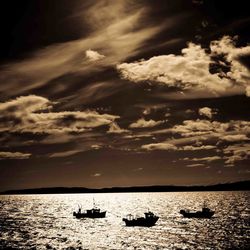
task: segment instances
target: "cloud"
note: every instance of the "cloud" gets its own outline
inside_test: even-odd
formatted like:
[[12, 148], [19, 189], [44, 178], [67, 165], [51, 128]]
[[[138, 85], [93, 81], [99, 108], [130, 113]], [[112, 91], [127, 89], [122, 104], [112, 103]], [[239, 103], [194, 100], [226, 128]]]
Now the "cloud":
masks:
[[90, 176], [94, 177], [99, 177], [103, 174], [99, 173], [94, 173], [94, 174]]
[[[53, 133], [76, 132], [82, 132], [97, 127], [110, 124], [120, 117], [107, 114], [100, 114], [95, 111], [71, 111], [51, 112], [50, 110], [54, 104], [47, 99], [39, 96], [32, 95], [30, 96], [24, 96], [8, 102], [0, 103], [0, 132], [17, 132], [21, 133], [25, 132], [36, 133], [44, 133], [49, 134]], [[47, 112], [40, 112], [45, 111]]]
[[192, 168], [195, 167], [203, 167], [206, 165], [202, 163], [198, 163], [196, 164], [191, 164], [185, 166]]
[[[213, 150], [214, 153], [223, 153], [223, 156], [211, 156], [200, 158], [185, 158], [182, 160], [191, 161], [201, 161], [212, 162], [218, 160], [224, 160], [225, 166], [233, 166], [237, 162], [248, 159], [250, 155], [250, 149], [248, 144], [237, 145], [231, 145], [226, 148], [222, 149], [222, 147], [231, 143], [241, 142], [249, 140], [250, 128], [250, 121], [232, 120], [228, 122], [223, 122], [207, 120], [186, 120], [182, 122], [184, 124], [176, 125], [171, 128], [151, 132], [151, 135], [164, 134], [172, 133], [181, 135], [183, 137], [172, 138], [161, 142], [142, 145], [141, 148], [151, 151], [156, 150], [165, 150], [184, 151]], [[214, 145], [210, 145], [207, 143], [214, 143]]]
[[234, 166], [235, 164], [235, 162], [241, 161], [245, 159], [247, 159], [247, 158], [240, 155], [233, 155], [229, 157], [225, 157], [223, 158], [227, 160], [225, 162], [226, 166]]
[[[159, 111], [170, 111], [170, 109], [166, 106], [168, 105], [160, 103], [158, 104], [136, 104], [135, 107], [139, 107], [139, 108], [143, 109], [142, 112], [142, 114], [146, 116], [150, 114], [153, 114]], [[168, 114], [170, 115], [170, 113], [166, 113], [167, 115], [164, 117], [168, 117]], [[147, 91], [150, 91], [150, 89], [147, 89]]]
[[146, 133], [132, 133], [128, 135], [123, 136], [123, 138], [127, 139], [131, 139], [138, 140], [141, 138], [153, 137], [151, 136], [153, 135], [149, 132], [144, 132]]
[[[117, 69], [120, 73], [122, 78], [124, 78], [136, 83], [145, 81], [149, 81], [153, 83], [160, 84], [170, 87], [174, 87], [186, 91], [196, 91], [207, 92], [207, 96], [212, 95], [221, 96], [239, 93], [249, 93], [249, 86], [250, 74], [247, 68], [239, 62], [239, 58], [244, 55], [250, 54], [250, 46], [240, 48], [236, 48], [231, 37], [225, 35], [221, 40], [211, 41], [210, 46], [211, 52], [209, 53], [199, 45], [193, 43], [189, 43], [187, 48], [182, 49], [182, 55], [177, 55], [171, 54], [167, 55], [155, 56], [147, 60], [143, 60], [131, 63], [124, 63], [117, 65]], [[227, 73], [220, 69], [223, 63], [221, 61], [216, 62], [212, 59], [217, 56], [222, 56], [231, 66]], [[211, 64], [216, 65], [217, 71], [212, 73], [210, 71]]]
[[214, 113], [213, 113], [211, 108], [207, 107], [204, 107], [199, 109], [199, 113], [201, 116], [205, 116], [211, 119]]
[[[179, 146], [177, 142], [179, 141], [177, 140], [171, 140], [167, 141], [158, 143], [148, 144], [142, 146], [143, 149], [152, 150], [167, 150], [190, 151], [207, 150], [216, 149], [216, 146], [209, 145], [191, 146], [193, 145]], [[185, 140], [184, 144], [186, 142]]]
[[[101, 0], [101, 1], [89, 3], [79, 3], [79, 8], [72, 14], [81, 18], [83, 27], [88, 26], [89, 34], [77, 40], [51, 45], [35, 51], [26, 58], [19, 61], [2, 65], [0, 72], [0, 82], [6, 82], [0, 86], [0, 92], [5, 96], [12, 96], [25, 95], [35, 89], [47, 86], [52, 80], [64, 75], [71, 74], [83, 75], [97, 72], [108, 66], [113, 66], [131, 56], [140, 52], [142, 44], [162, 29], [164, 26], [158, 23], [149, 27], [145, 27], [142, 22], [143, 17], [147, 12], [147, 8], [142, 4], [135, 4], [125, 1], [109, 1]], [[100, 51], [107, 56], [98, 61], [98, 65], [90, 63], [89, 59], [93, 61], [102, 56], [96, 51]], [[62, 85], [63, 91], [67, 91], [70, 86], [66, 84]], [[56, 94], [59, 92], [55, 90], [52, 94]]]
[[190, 151], [205, 150], [209, 150], [217, 148], [215, 147], [217, 146], [209, 145], [202, 145], [198, 146], [186, 145], [188, 146], [184, 146], [180, 148], [179, 149], [179, 150]]
[[182, 125], [176, 125], [168, 130], [172, 132], [172, 133], [176, 133], [180, 134], [184, 137], [199, 136], [203, 136], [203, 137], [207, 136], [209, 138], [213, 137], [218, 138], [221, 140], [227, 140], [225, 141], [238, 139], [236, 138], [241, 139], [247, 138], [243, 134], [247, 135], [250, 131], [250, 122], [248, 121], [236, 120], [232, 120], [228, 122], [223, 123], [223, 122], [204, 120], [196, 119], [198, 120], [185, 120]]
[[91, 148], [97, 150], [101, 148], [102, 148], [102, 146], [97, 144], [93, 144], [92, 146], [91, 144]]
[[250, 86], [247, 86], [246, 89], [246, 94], [249, 98], [250, 94]]
[[89, 49], [88, 51], [87, 49], [85, 53], [88, 60], [93, 62], [96, 61], [97, 61], [102, 59], [106, 56], [102, 55], [96, 51]]
[[221, 151], [221, 147], [230, 143], [240, 142], [249, 140], [250, 130], [250, 121], [232, 120], [228, 122], [223, 122], [207, 120], [187, 120], [183, 121], [183, 124], [178, 124], [170, 128], [163, 129], [155, 131], [148, 132], [148, 135], [155, 136], [161, 136], [169, 134], [177, 134], [176, 138], [172, 137], [162, 142], [145, 144], [141, 146], [142, 149], [153, 150], [165, 150], [186, 151], [190, 151], [211, 150], [215, 153], [221, 152], [225, 154], [226, 153]]
[[66, 157], [74, 155], [82, 151], [80, 150], [69, 150], [71, 151], [66, 151], [54, 153], [50, 154], [49, 157], [51, 158]]
[[149, 108], [145, 108], [147, 109], [144, 109], [143, 113], [142, 111], [143, 115], [149, 115], [151, 113], [151, 109]]
[[43, 97], [34, 95], [31, 95], [27, 96], [22, 96], [10, 101], [4, 103], [0, 103], [0, 106], [1, 114], [7, 112], [5, 113], [11, 112], [15, 112], [16, 114], [23, 115], [24, 112], [28, 113], [33, 112], [35, 112], [43, 110], [47, 110], [51, 108], [53, 104], [52, 102], [51, 102], [47, 99]]
[[145, 149], [149, 151], [158, 150], [175, 150], [177, 149], [176, 146], [172, 145], [174, 144], [167, 143], [161, 142], [163, 143], [156, 143], [144, 145], [141, 146], [142, 149]]
[[240, 154], [250, 154], [250, 144], [245, 144], [241, 143], [243, 144], [237, 144], [231, 145], [223, 149], [224, 153], [227, 154], [233, 153]]
[[113, 122], [110, 124], [110, 129], [109, 127], [108, 133], [119, 134], [129, 132], [129, 130], [124, 129], [120, 128], [120, 127], [117, 123]]
[[66, 133], [62, 134], [61, 133], [59, 137], [58, 134], [59, 133], [53, 133], [55, 134], [50, 134], [46, 136], [47, 137], [40, 141], [39, 142], [39, 143], [44, 144], [60, 144], [67, 143], [73, 140], [75, 140], [75, 135], [73, 134]]
[[137, 168], [134, 168], [133, 171], [136, 172], [142, 171], [144, 169], [141, 167]]
[[95, 82], [92, 82], [86, 86], [85, 86], [80, 89], [76, 91], [78, 92], [74, 94], [70, 97], [70, 101], [69, 103], [65, 103], [64, 106], [76, 106], [80, 103], [85, 105], [95, 103], [101, 100], [110, 98], [111, 97], [122, 91], [124, 91], [124, 84], [123, 84], [119, 82], [114, 83], [114, 81], [110, 79], [106, 80], [103, 80]]
[[[240, 58], [244, 56], [249, 56], [250, 54], [250, 47], [249, 45], [244, 47], [236, 48], [235, 45], [237, 37], [232, 38], [229, 36], [224, 36], [221, 40], [213, 41], [211, 42], [210, 47], [211, 51], [214, 56], [223, 55], [224, 55], [224, 59], [225, 61], [230, 63], [231, 69], [230, 71], [225, 74], [221, 74], [221, 77], [228, 77], [228, 78], [245, 87], [245, 92], [248, 97], [249, 91], [250, 74], [249, 70], [240, 62]], [[221, 65], [224, 62], [220, 62]]]
[[249, 138], [244, 134], [237, 134], [235, 135], [226, 135], [222, 137], [221, 136], [221, 140], [227, 141], [229, 142], [242, 141], [249, 140]]
[[221, 160], [221, 157], [217, 156], [208, 156], [210, 157], [196, 158], [185, 158], [182, 160], [189, 161], [205, 161], [210, 162], [214, 161]]
[[176, 125], [170, 129], [171, 132], [180, 134], [185, 137], [188, 137], [198, 135], [204, 135], [216, 129], [217, 130], [223, 130], [224, 132], [224, 128], [222, 128], [223, 125], [218, 122], [213, 122], [206, 120], [202, 120], [196, 119], [198, 120], [185, 120], [182, 125]]
[[130, 128], [148, 128], [157, 126], [165, 122], [163, 121], [155, 121], [151, 119], [149, 120], [145, 120], [144, 118], [140, 118], [142, 119], [139, 119], [135, 122], [129, 125]]
[[29, 153], [13, 152], [0, 152], [0, 160], [3, 159], [26, 159], [30, 158], [31, 154]]
[[227, 147], [223, 149], [225, 164], [229, 166], [234, 166], [236, 162], [246, 160], [250, 158], [250, 144], [245, 144], [241, 143], [241, 144], [230, 145]]

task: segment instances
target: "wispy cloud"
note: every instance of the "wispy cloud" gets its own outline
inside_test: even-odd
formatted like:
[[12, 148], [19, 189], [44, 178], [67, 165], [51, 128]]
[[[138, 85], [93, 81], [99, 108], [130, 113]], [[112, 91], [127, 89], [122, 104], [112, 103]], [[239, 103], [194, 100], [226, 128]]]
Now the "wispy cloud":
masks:
[[206, 150], [216, 149], [216, 146], [210, 145], [204, 145], [196, 146], [189, 145], [181, 147], [180, 146], [179, 150], [190, 151]]
[[177, 150], [177, 147], [170, 143], [164, 142], [160, 143], [155, 143], [143, 145], [142, 146], [141, 148], [144, 149], [151, 151], [156, 150]]
[[144, 168], [141, 167], [133, 169], [134, 172], [138, 172], [144, 170], [142, 169]]
[[[140, 52], [140, 45], [155, 34], [162, 29], [161, 24], [144, 27], [142, 21], [143, 16], [147, 14], [147, 8], [143, 5], [134, 3], [131, 9], [131, 1], [106, 1], [102, 0], [88, 5], [83, 4], [83, 7], [79, 6], [77, 15], [82, 17], [83, 24], [88, 26], [91, 32], [87, 37], [72, 41], [48, 46], [35, 52], [27, 58], [21, 61], [7, 64], [2, 66], [0, 72], [0, 81], [7, 83], [0, 86], [0, 92], [7, 96], [12, 96], [23, 95], [37, 88], [47, 85], [51, 80], [66, 74], [78, 74], [93, 73], [102, 69], [103, 67], [115, 65], [132, 55]], [[64, 89], [69, 88], [65, 84]]]
[[[187, 120], [183, 121], [183, 124], [173, 126], [172, 128], [165, 129], [151, 132], [151, 135], [166, 134], [177, 134], [178, 138], [170, 138], [164, 141], [155, 143], [150, 143], [142, 145], [141, 148], [150, 151], [162, 150], [171, 151], [177, 151], [185, 153], [191, 153], [187, 151], [202, 151], [204, 156], [204, 151], [210, 155], [205, 157], [190, 158], [188, 157], [182, 159], [186, 161], [202, 161], [213, 162], [219, 160], [224, 161], [225, 166], [233, 166], [237, 162], [249, 159], [250, 154], [249, 145], [245, 143], [249, 141], [250, 130], [249, 129], [249, 121], [236, 120], [232, 120], [228, 122], [223, 122], [207, 120], [198, 120]], [[242, 143], [240, 144], [231, 145], [224, 147], [230, 143]], [[222, 156], [218, 156], [217, 153], [222, 154]]]
[[82, 151], [78, 150], [70, 150], [68, 151], [58, 152], [50, 154], [49, 157], [50, 158], [66, 157], [74, 155]]
[[195, 167], [203, 167], [206, 165], [202, 163], [198, 163], [196, 164], [189, 164], [185, 166], [192, 168]]
[[237, 162], [250, 159], [250, 146], [249, 144], [239, 143], [241, 144], [230, 145], [223, 149], [224, 154], [225, 164], [228, 166], [234, 166], [236, 162]]
[[[0, 118], [1, 122], [0, 127], [0, 132], [8, 131], [11, 132], [17, 132], [44, 133], [48, 134], [70, 132], [82, 132], [92, 128], [111, 124], [116, 119], [120, 117], [107, 114], [100, 114], [94, 111], [73, 111], [51, 112], [50, 110], [53, 104], [48, 99], [38, 96], [30, 95], [32, 96], [24, 96], [4, 103], [0, 103]], [[41, 112], [41, 110], [46, 110], [46, 112]]]
[[185, 137], [198, 136], [199, 136], [203, 137], [208, 136], [208, 138], [212, 137], [212, 136], [222, 140], [240, 140], [244, 139], [247, 140], [247, 139], [246, 135], [250, 133], [249, 125], [250, 125], [249, 121], [239, 120], [232, 120], [228, 122], [222, 122], [206, 120], [202, 120], [196, 119], [198, 120], [185, 120], [182, 125], [176, 125], [172, 128], [168, 130], [172, 132], [180, 134]]
[[3, 159], [26, 159], [30, 158], [31, 154], [30, 153], [14, 152], [0, 152], [0, 160]]
[[151, 151], [156, 150], [167, 150], [184, 151], [190, 151], [209, 150], [216, 149], [216, 146], [208, 145], [192, 146], [194, 145], [178, 146], [178, 144], [175, 144], [174, 140], [168, 140], [168, 141], [157, 143], [147, 144], [142, 146], [142, 149], [146, 149]]
[[234, 134], [232, 135], [225, 135], [221, 137], [221, 140], [224, 140], [230, 142], [245, 141], [246, 141], [250, 140], [246, 135], [247, 134]]
[[103, 175], [100, 173], [95, 173], [90, 176], [95, 177], [99, 177]]
[[203, 161], [210, 162], [214, 161], [221, 160], [221, 157], [217, 156], [208, 156], [210, 157], [195, 158], [185, 158], [182, 160], [187, 161]]

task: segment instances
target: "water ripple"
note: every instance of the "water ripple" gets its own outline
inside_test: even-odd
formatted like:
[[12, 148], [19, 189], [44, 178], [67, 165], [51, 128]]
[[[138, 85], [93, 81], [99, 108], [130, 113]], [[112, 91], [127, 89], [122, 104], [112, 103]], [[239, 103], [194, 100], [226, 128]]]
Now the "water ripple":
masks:
[[[249, 192], [191, 192], [185, 193], [134, 193], [112, 194], [75, 194], [53, 195], [42, 195], [0, 196], [0, 249], [22, 249], [127, 249], [224, 249], [250, 249], [250, 225]], [[151, 228], [132, 228], [126, 227], [120, 218], [130, 213], [140, 215], [149, 208], [161, 217], [155, 226]], [[75, 219], [72, 215], [73, 210], [80, 204], [85, 208], [91, 208], [93, 197], [102, 209], [107, 210], [107, 217], [103, 219]], [[185, 208], [199, 209], [204, 200], [207, 200], [211, 208], [217, 212], [212, 219], [186, 219], [179, 214], [179, 210]]]

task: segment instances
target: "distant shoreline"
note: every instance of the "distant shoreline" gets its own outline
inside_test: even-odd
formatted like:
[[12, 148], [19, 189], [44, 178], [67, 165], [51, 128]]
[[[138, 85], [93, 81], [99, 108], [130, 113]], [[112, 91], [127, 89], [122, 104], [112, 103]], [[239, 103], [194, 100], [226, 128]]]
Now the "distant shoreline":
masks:
[[98, 188], [94, 189], [95, 188], [75, 187], [62, 187], [40, 188], [29, 189], [13, 190], [9, 190], [1, 192], [0, 195], [13, 194], [59, 194], [82, 193], [117, 193], [140, 192], [181, 192], [204, 191], [245, 191], [250, 190], [250, 181], [239, 181], [241, 182], [227, 183], [219, 184], [203, 186], [204, 185], [194, 186], [185, 186], [165, 185], [143, 186], [121, 187], [102, 188]]

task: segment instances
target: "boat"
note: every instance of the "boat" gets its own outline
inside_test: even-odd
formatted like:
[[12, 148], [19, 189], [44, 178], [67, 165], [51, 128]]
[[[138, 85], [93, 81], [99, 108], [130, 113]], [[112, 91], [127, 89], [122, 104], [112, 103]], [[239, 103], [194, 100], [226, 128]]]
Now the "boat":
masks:
[[106, 216], [106, 211], [101, 211], [101, 209], [96, 207], [94, 203], [94, 205], [92, 209], [87, 209], [87, 210], [83, 212], [82, 213], [80, 205], [79, 208], [77, 212], [73, 212], [73, 216], [77, 218], [105, 218]]
[[159, 217], [155, 215], [151, 212], [150, 211], [143, 214], [145, 214], [145, 217], [140, 217], [136, 218], [132, 215], [130, 214], [125, 218], [121, 219], [125, 222], [126, 226], [136, 226], [149, 227], [154, 226], [157, 221], [159, 218]]
[[188, 210], [180, 210], [180, 214], [181, 214], [186, 218], [206, 218], [210, 219], [214, 214], [215, 212], [209, 208], [207, 206], [205, 202], [204, 203], [204, 204], [201, 211], [197, 211], [191, 212]]

